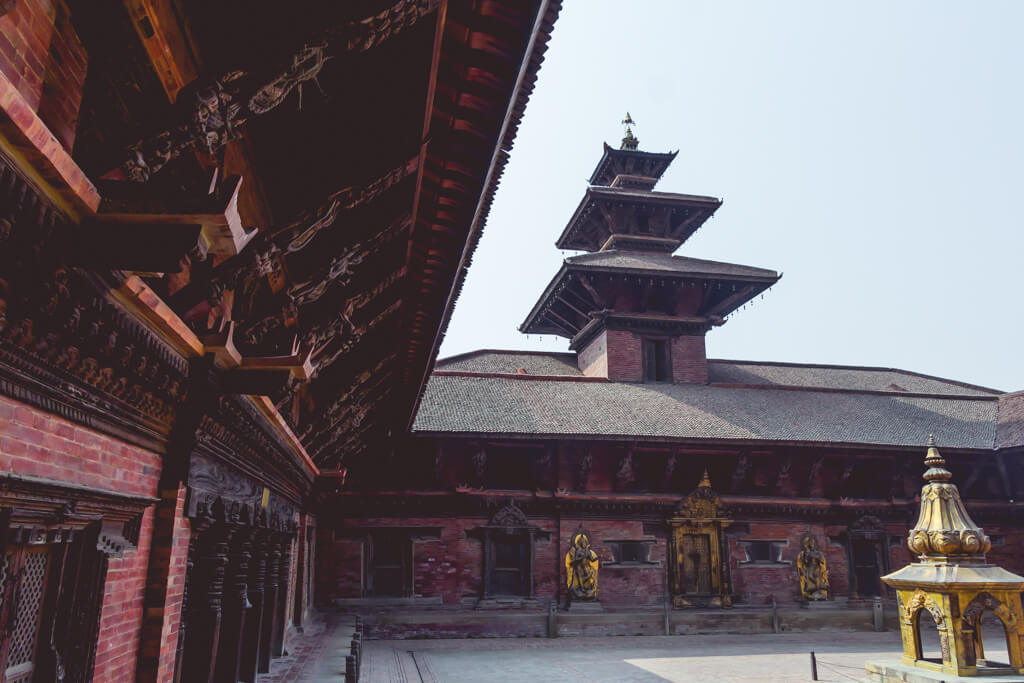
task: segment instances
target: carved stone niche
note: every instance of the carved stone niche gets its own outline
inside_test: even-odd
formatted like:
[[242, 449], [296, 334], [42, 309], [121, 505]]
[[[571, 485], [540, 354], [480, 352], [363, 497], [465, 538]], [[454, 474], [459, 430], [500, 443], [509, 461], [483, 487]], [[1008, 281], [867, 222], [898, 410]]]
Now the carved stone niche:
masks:
[[719, 495], [712, 489], [706, 472], [698, 487], [681, 501], [674, 516], [667, 520], [669, 531], [669, 568], [670, 588], [674, 607], [732, 607], [728, 544], [724, 531], [733, 521], [725, 517]]
[[498, 510], [487, 524], [467, 531], [467, 535], [478, 538], [483, 542], [483, 575], [480, 607], [485, 607], [498, 601], [504, 603], [510, 600], [532, 600], [534, 596], [534, 578], [535, 542], [539, 539], [549, 539], [550, 533], [530, 524], [525, 514], [511, 499], [506, 505]]

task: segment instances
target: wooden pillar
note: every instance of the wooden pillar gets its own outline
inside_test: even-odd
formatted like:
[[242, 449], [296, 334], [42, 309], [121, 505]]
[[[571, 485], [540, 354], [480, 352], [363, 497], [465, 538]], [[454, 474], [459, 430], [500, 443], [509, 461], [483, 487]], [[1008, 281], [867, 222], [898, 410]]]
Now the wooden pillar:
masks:
[[283, 535], [279, 532], [271, 532], [267, 544], [267, 564], [262, 608], [263, 612], [259, 643], [258, 671], [262, 673], [269, 672], [274, 634], [275, 609], [278, 598], [281, 572], [281, 550]]
[[201, 578], [205, 594], [205, 600], [195, 599], [195, 608], [187, 612], [188, 636], [185, 646], [180, 680], [189, 682], [214, 681], [214, 665], [218, 657], [223, 608], [225, 574], [229, 560], [229, 552], [233, 529], [221, 522], [202, 532], [198, 544], [197, 574]]
[[294, 532], [283, 536], [279, 580], [279, 584], [283, 589], [279, 590], [278, 603], [275, 607], [275, 612], [272, 651], [273, 656], [278, 657], [284, 655], [284, 641], [287, 618], [287, 603], [292, 551], [292, 544], [294, 537]]
[[246, 612], [246, 596], [249, 570], [248, 566], [251, 555], [251, 528], [239, 526], [236, 531], [231, 546], [231, 552], [225, 596], [219, 648], [217, 655], [215, 668], [217, 681], [234, 682], [239, 680], [241, 654]]
[[264, 529], [257, 529], [253, 535], [253, 555], [249, 565], [249, 574], [247, 588], [248, 605], [246, 611], [242, 651], [241, 672], [239, 679], [245, 683], [255, 683], [257, 675], [264, 615], [264, 596], [267, 561], [268, 532]]

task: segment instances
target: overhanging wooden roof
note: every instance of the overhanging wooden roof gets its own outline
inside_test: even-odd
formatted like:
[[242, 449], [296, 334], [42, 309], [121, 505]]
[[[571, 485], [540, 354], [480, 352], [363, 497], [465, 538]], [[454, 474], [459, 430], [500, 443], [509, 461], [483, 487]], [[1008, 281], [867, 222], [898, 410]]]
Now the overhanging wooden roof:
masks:
[[[100, 188], [111, 216], [114, 199], [124, 221], [125, 207], [168, 204], [206, 189], [213, 169], [243, 175], [242, 189], [232, 185], [243, 229], [226, 220], [220, 232], [233, 231], [236, 251], [185, 255], [181, 272], [144, 278], [200, 338], [230, 332], [238, 355], [277, 367], [308, 356], [309, 382], [300, 370], [268, 388], [271, 398], [322, 470], [389, 448], [390, 437], [407, 431], [514, 140], [561, 2], [557, 0], [474, 2], [467, 0], [402, 0], [398, 2], [318, 3], [287, 10], [289, 20], [282, 26], [280, 6], [231, 0], [213, 5], [183, 3], [207, 77], [180, 90], [155, 132], [130, 145]], [[103, 162], [95, 158], [78, 160], [86, 168]]]

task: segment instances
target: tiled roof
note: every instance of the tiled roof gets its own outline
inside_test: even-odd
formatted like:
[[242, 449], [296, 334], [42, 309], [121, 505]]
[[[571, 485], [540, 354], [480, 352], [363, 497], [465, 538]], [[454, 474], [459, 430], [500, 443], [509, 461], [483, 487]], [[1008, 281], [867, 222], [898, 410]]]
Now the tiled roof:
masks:
[[994, 396], [1002, 392], [901, 370], [884, 368], [808, 365], [721, 360], [709, 360], [708, 369], [709, 381], [713, 383], [755, 385], [769, 385], [874, 391], [886, 391], [954, 395]]
[[997, 398], [927, 397], [879, 393], [864, 393], [766, 388], [741, 388], [683, 384], [659, 385], [606, 382], [585, 382], [567, 378], [559, 380], [534, 380], [480, 376], [448, 376], [436, 373], [430, 380], [414, 424], [414, 431], [538, 435], [633, 437], [742, 441], [749, 440], [901, 446], [920, 446], [931, 433], [941, 445], [952, 448], [993, 449], [996, 436]]
[[564, 260], [570, 266], [585, 266], [589, 268], [613, 268], [617, 270], [629, 270], [670, 273], [684, 275], [703, 275], [725, 277], [772, 279], [778, 279], [778, 274], [771, 270], [735, 264], [672, 255], [663, 253], [609, 250], [570, 257]]
[[999, 411], [997, 425], [996, 448], [1003, 448], [1024, 446], [1024, 392], [1011, 393], [999, 397]]

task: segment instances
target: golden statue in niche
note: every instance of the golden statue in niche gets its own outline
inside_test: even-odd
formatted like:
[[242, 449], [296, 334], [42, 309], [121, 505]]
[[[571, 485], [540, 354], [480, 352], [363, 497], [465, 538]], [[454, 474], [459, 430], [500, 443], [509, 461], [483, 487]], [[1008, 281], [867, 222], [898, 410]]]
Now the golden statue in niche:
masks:
[[596, 552], [592, 549], [590, 535], [581, 526], [572, 534], [570, 548], [565, 557], [565, 563], [567, 574], [567, 585], [571, 601], [583, 601], [596, 600], [598, 591], [598, 572], [599, 562]]
[[818, 549], [815, 537], [809, 531], [801, 539], [802, 550], [797, 557], [797, 566], [800, 582], [801, 598], [806, 601], [820, 601], [828, 599], [829, 583], [829, 577], [825, 555]]

